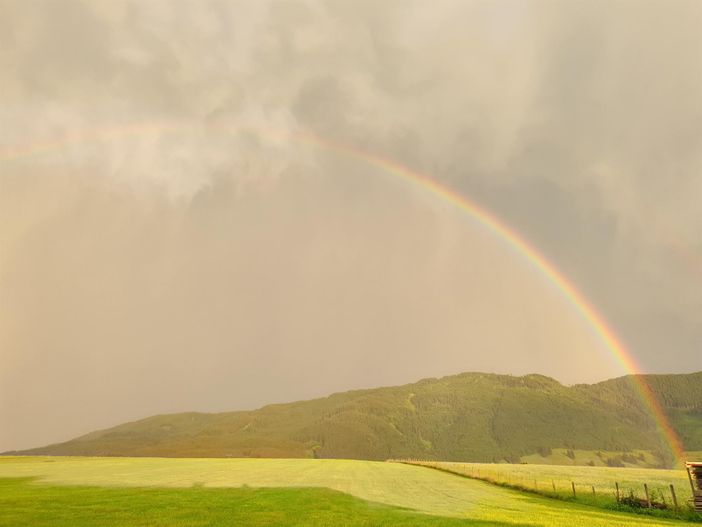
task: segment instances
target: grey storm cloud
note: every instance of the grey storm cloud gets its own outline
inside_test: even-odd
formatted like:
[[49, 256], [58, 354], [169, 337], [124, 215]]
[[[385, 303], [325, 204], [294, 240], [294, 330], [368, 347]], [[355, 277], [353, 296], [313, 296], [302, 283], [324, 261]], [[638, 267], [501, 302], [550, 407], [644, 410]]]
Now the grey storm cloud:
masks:
[[702, 7], [699, 2], [379, 1], [0, 1], [0, 450], [35, 446], [157, 412], [228, 410], [470, 370], [549, 374], [565, 382], [593, 381], [624, 372], [583, 318], [556, 287], [513, 249], [459, 210], [363, 159], [301, 140], [307, 133], [390, 159], [428, 175], [495, 214], [556, 265], [580, 289], [621, 337], [646, 372], [690, 371], [702, 368], [702, 206]]

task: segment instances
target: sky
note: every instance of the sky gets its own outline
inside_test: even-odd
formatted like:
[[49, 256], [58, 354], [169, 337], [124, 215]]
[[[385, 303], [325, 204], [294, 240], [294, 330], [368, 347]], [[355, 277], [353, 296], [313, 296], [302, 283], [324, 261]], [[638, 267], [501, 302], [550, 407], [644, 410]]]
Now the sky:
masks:
[[[396, 384], [467, 371], [550, 375], [565, 383], [594, 382], [627, 373], [591, 326], [553, 282], [512, 247], [462, 210], [349, 151], [368, 152], [422, 173], [493, 214], [556, 267], [586, 297], [646, 373], [702, 371], [702, 4], [697, 1], [265, 1], [0, 1], [0, 451], [38, 446], [157, 413], [246, 409], [357, 388]], [[323, 144], [345, 145], [346, 153]]]

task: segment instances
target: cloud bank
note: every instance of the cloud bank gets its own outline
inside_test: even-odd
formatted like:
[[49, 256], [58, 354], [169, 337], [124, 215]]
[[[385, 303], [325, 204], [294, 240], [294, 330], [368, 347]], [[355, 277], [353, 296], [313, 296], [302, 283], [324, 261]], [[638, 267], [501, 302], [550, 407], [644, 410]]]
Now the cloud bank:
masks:
[[621, 373], [593, 332], [547, 280], [466, 215], [359, 159], [298, 140], [304, 132], [382, 155], [435, 178], [494, 212], [546, 255], [581, 289], [619, 334], [646, 371], [689, 371], [701, 369], [702, 274], [702, 98], [702, 8], [698, 2], [340, 2], [200, 1], [152, 2], [9, 1], [0, 1], [0, 419], [0, 449], [31, 447], [155, 412], [249, 408], [261, 404], [468, 370], [550, 374], [566, 382], [590, 381]]

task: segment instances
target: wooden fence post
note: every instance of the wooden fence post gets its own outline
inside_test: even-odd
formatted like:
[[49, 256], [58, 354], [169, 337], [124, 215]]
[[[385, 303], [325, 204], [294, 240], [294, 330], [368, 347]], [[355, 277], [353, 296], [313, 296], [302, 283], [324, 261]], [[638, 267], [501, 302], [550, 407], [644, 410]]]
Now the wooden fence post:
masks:
[[592, 485], [592, 492], [594, 498], [596, 494], [594, 485]]
[[651, 508], [652, 506], [650, 498], [649, 491], [647, 483], [644, 483], [644, 487], [648, 508]]
[[673, 484], [670, 484], [670, 488], [673, 502], [676, 510], [679, 508], [677, 499], [674, 486]]
[[555, 482], [556, 481], [552, 480], [552, 485], [554, 493], [556, 492], [556, 489]]
[[572, 490], [574, 498], [576, 498], [576, 489], [575, 484], [573, 481], [571, 482]]
[[620, 502], [620, 491], [618, 482], [615, 482], [616, 496], [617, 503], [618, 502]]

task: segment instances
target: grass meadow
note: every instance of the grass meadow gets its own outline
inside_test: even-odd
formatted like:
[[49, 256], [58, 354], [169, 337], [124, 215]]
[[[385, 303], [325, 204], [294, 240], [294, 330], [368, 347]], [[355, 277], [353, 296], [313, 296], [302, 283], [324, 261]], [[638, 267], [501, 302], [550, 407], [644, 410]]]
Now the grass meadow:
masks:
[[[646, 502], [646, 485], [652, 502], [665, 504], [669, 510], [662, 511], [637, 510], [638, 513], [648, 513], [694, 520], [702, 520], [700, 516], [691, 512], [688, 503], [692, 496], [688, 478], [685, 471], [681, 469], [671, 470], [653, 469], [577, 466], [492, 464], [419, 461], [413, 463], [468, 477], [535, 492], [547, 496], [608, 509], [621, 509], [621, 505], [617, 503], [616, 486], [619, 485], [619, 497], [631, 501]], [[674, 506], [671, 484], [674, 488], [678, 504], [678, 510]]]
[[685, 522], [613, 511], [521, 492], [427, 468], [396, 463], [339, 460], [108, 458], [0, 457], [0, 525], [56, 525], [60, 526], [105, 525], [194, 526], [219, 525], [438, 525], [548, 527], [553, 526], [596, 527], [685, 525]]
[[30, 480], [16, 479], [0, 479], [0, 525], [41, 527], [126, 526], [170, 527], [187, 526], [302, 526], [313, 525], [386, 526], [395, 525], [420, 526], [437, 525], [443, 526], [486, 525], [481, 522], [468, 522], [455, 518], [441, 518], [395, 507], [365, 501], [343, 493], [323, 488], [227, 488], [117, 487], [38, 485]]

